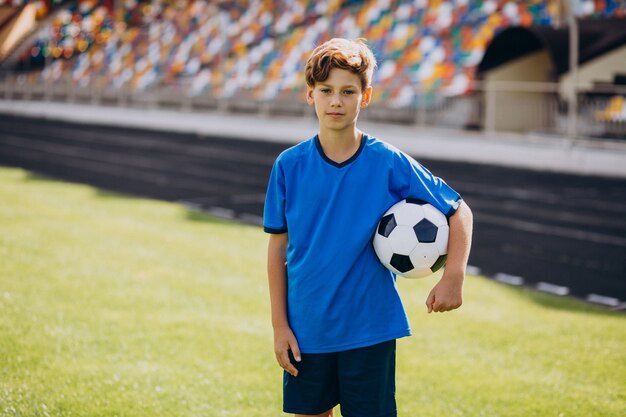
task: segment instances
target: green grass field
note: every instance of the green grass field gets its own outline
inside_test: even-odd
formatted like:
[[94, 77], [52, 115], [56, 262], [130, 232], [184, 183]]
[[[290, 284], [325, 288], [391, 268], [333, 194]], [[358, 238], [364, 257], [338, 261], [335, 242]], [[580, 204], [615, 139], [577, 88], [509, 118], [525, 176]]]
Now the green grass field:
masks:
[[[191, 212], [178, 205], [108, 193], [87, 186], [57, 182], [16, 169], [1, 168], [0, 179], [0, 416], [255, 416], [281, 416], [281, 371], [274, 361], [265, 270], [266, 237], [260, 228], [236, 224]], [[452, 313], [427, 315], [423, 302], [435, 278], [398, 281], [415, 334], [398, 342], [398, 403], [400, 416], [477, 416], [494, 417], [623, 416], [626, 409], [626, 316], [570, 299], [557, 298], [529, 290], [504, 286], [481, 277], [467, 277], [464, 307]]]

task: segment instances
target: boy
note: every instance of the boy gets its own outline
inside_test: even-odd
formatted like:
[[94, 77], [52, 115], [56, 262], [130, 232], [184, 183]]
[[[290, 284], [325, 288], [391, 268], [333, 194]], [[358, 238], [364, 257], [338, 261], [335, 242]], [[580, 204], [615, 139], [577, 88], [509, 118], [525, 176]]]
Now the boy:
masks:
[[442, 312], [458, 308], [462, 301], [462, 285], [470, 247], [472, 223], [471, 211], [457, 193], [411, 158], [389, 145], [358, 130], [356, 124], [360, 109], [368, 106], [372, 94], [371, 79], [376, 62], [373, 54], [363, 41], [335, 38], [315, 48], [306, 65], [307, 102], [315, 108], [319, 122], [319, 134], [283, 152], [277, 159], [272, 170], [265, 201], [264, 230], [270, 234], [268, 250], [268, 274], [276, 359], [283, 370], [283, 411], [297, 415], [332, 417], [335, 405], [340, 404], [343, 417], [385, 417], [397, 415], [395, 397], [395, 339], [410, 335], [409, 324], [396, 287], [395, 276], [380, 263], [373, 249], [372, 240], [379, 218], [393, 204], [409, 196], [427, 201], [449, 216], [450, 230], [447, 265], [441, 279], [433, 288], [426, 301], [428, 312]]

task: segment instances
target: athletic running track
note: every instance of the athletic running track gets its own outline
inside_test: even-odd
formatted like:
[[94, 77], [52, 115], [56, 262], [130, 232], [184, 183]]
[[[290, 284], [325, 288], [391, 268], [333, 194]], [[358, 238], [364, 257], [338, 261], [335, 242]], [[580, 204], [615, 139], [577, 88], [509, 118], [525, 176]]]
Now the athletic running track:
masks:
[[[470, 263], [484, 274], [509, 283], [517, 283], [583, 298], [606, 296], [610, 305], [626, 301], [626, 180], [547, 173], [482, 165], [420, 160], [423, 164], [461, 193], [474, 212], [475, 223], [474, 240]], [[271, 166], [276, 156], [289, 145], [248, 140], [87, 125], [0, 115], [0, 164], [19, 167], [60, 179], [90, 184], [109, 190], [171, 201], [180, 201], [194, 208], [256, 224], [261, 222], [265, 189]]]

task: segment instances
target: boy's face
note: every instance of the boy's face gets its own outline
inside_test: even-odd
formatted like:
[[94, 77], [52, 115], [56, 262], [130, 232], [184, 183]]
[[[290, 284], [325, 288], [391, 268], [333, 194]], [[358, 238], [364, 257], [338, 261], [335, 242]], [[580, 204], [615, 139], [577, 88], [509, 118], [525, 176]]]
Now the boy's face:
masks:
[[307, 101], [309, 105], [314, 105], [320, 124], [321, 129], [327, 129], [338, 131], [353, 129], [356, 123], [360, 109], [365, 107], [370, 103], [372, 88], [371, 86], [362, 91], [361, 86], [361, 81], [359, 76], [347, 70], [333, 68], [330, 72], [328, 78], [322, 82], [317, 82], [313, 88], [309, 87], [307, 93]]

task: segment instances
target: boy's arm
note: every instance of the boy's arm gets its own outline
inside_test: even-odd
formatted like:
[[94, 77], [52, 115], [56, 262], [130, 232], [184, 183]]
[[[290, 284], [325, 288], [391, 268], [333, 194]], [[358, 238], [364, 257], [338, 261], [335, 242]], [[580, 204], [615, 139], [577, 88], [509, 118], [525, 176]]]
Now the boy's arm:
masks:
[[443, 312], [453, 310], [461, 306], [462, 302], [462, 289], [466, 266], [468, 261], [471, 244], [472, 235], [473, 215], [468, 205], [463, 200], [456, 212], [450, 217], [449, 222], [450, 229], [448, 247], [448, 256], [444, 272], [441, 279], [431, 291], [426, 301], [426, 305], [428, 309], [428, 313], [435, 312]]
[[274, 331], [274, 346], [276, 358], [280, 366], [293, 376], [297, 376], [298, 372], [291, 362], [288, 353], [290, 349], [296, 361], [300, 362], [300, 353], [297, 341], [289, 325], [287, 315], [287, 277], [285, 264], [286, 260], [286, 252], [288, 240], [288, 233], [282, 234], [270, 234], [268, 249], [268, 275], [272, 320], [272, 324]]

